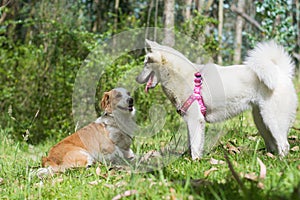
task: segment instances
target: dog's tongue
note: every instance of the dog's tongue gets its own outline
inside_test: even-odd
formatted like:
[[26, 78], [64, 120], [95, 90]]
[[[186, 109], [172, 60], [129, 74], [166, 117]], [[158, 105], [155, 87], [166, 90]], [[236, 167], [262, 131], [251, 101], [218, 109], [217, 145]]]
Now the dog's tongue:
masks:
[[153, 80], [153, 76], [150, 76], [150, 77], [147, 83], [145, 89], [145, 91], [147, 94], [152, 84]]

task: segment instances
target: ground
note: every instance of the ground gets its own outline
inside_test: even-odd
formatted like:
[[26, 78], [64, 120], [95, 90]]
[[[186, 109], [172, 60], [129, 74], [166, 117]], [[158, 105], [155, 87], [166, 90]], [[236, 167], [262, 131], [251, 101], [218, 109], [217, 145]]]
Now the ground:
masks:
[[[188, 155], [182, 156], [167, 166], [151, 172], [143, 173], [136, 173], [129, 169], [98, 164], [87, 170], [81, 169], [69, 170], [64, 174], [60, 174], [41, 180], [35, 176], [34, 172], [40, 165], [40, 159], [56, 141], [51, 141], [35, 146], [29, 145], [25, 142], [17, 142], [12, 140], [8, 134], [9, 127], [2, 127], [0, 131], [0, 199], [7, 199], [119, 199], [124, 196], [129, 199], [261, 199], [300, 199], [300, 158], [299, 154], [300, 138], [300, 110], [298, 109], [296, 121], [289, 134], [289, 141], [291, 145], [291, 150], [288, 156], [284, 158], [280, 158], [265, 151], [265, 146], [254, 125], [250, 112], [246, 113], [226, 122], [222, 131], [226, 133], [204, 158], [193, 162]], [[154, 137], [143, 145], [145, 152], [154, 148], [157, 143], [161, 143], [160, 137]], [[295, 84], [300, 98], [300, 80], [296, 79]], [[168, 130], [162, 130], [161, 135], [167, 134]]]

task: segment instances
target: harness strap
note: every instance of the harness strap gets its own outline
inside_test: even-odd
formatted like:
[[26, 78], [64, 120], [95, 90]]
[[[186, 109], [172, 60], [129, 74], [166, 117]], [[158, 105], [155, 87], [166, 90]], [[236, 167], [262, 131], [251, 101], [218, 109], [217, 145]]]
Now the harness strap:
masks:
[[206, 107], [204, 103], [203, 98], [201, 94], [201, 88], [203, 80], [200, 72], [197, 72], [193, 75], [195, 75], [194, 84], [195, 82], [194, 90], [193, 94], [188, 97], [190, 98], [187, 99], [179, 110], [182, 116], [183, 115], [185, 114], [191, 105], [196, 99], [200, 107], [200, 110], [203, 116], [207, 115], [206, 114]]

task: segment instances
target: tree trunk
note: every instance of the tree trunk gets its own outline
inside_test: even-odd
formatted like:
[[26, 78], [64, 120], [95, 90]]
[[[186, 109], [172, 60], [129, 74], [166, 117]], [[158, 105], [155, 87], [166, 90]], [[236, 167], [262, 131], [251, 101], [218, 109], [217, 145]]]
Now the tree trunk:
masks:
[[260, 23], [246, 13], [242, 10], [240, 10], [233, 5], [232, 4], [231, 9], [232, 11], [236, 13], [247, 21], [252, 25], [258, 29], [262, 32], [264, 32], [264, 30], [261, 26]]
[[212, 5], [214, 1], [215, 0], [207, 0], [209, 1], [205, 0], [196, 0], [196, 7], [198, 11], [198, 12], [202, 14], [204, 11], [204, 13], [208, 11]]
[[191, 17], [191, 13], [192, 1], [194, 0], [185, 0], [185, 7], [183, 15], [185, 20], [189, 20]]
[[115, 13], [114, 22], [114, 30], [116, 33], [117, 29], [118, 20], [119, 6], [119, 0], [115, 0], [115, 4], [114, 9]]
[[[298, 56], [298, 62], [297, 60], [298, 65], [298, 69], [300, 69], [299, 62], [300, 64], [300, 9], [299, 0], [294, 0], [294, 2], [296, 9], [296, 15], [295, 13], [296, 22], [297, 38], [297, 43], [296, 52]], [[298, 70], [299, 74], [300, 76], [300, 70]]]
[[174, 14], [175, 0], [164, 0], [164, 37], [163, 44], [173, 47], [175, 43], [174, 24]]
[[[243, 23], [243, 18], [241, 16], [237, 16], [236, 27], [236, 37], [235, 44], [234, 59], [233, 59], [235, 64], [240, 64], [241, 60], [242, 41], [242, 37]], [[245, 0], [239, 0], [238, 3], [238, 10], [243, 13], [244, 11]]]
[[[114, 24], [114, 34], [116, 34], [118, 26], [118, 21], [119, 5], [119, 0], [115, 0], [114, 11], [115, 11]], [[113, 45], [115, 48], [116, 44], [116, 39], [117, 38], [113, 37]]]
[[[94, 21], [92, 25], [92, 31], [95, 32], [99, 31], [99, 29], [101, 21], [101, 5], [99, 1], [100, 0], [95, 0], [94, 3], [95, 3], [96, 13], [96, 19]], [[92, 17], [91, 18], [92, 20]]]
[[1, 6], [1, 8], [3, 8], [1, 13], [0, 14], [0, 24], [2, 24], [5, 19], [7, 15], [7, 11], [6, 13], [4, 7], [5, 7], [10, 3], [9, 0], [3, 0]]
[[[222, 38], [223, 22], [223, 0], [219, 0], [219, 6], [218, 10], [219, 8], [218, 15], [219, 20], [218, 29], [218, 36], [219, 46], [219, 50], [223, 49], [222, 48]], [[219, 51], [218, 56], [218, 64], [221, 65], [222, 65], [223, 61], [222, 59], [222, 55], [221, 51]]]
[[[158, 16], [158, 1], [160, 0], [156, 0], [155, 7], [155, 27], [157, 27], [159, 26], [157, 26]], [[154, 39], [156, 42], [157, 33], [157, 29], [155, 28], [154, 31]]]

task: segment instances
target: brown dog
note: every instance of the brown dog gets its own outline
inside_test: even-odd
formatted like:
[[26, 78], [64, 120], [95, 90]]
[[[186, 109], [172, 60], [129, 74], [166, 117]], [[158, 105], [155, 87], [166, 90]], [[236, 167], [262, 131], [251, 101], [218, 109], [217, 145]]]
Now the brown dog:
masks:
[[129, 93], [123, 88], [117, 88], [105, 93], [101, 101], [101, 106], [106, 112], [94, 122], [93, 122], [67, 137], [51, 148], [47, 157], [42, 157], [42, 164], [43, 168], [38, 169], [37, 174], [39, 177], [58, 172], [64, 172], [67, 168], [82, 167], [90, 167], [95, 161], [104, 162], [115, 162], [119, 159], [130, 159], [135, 156], [130, 148], [132, 141], [132, 132], [121, 126], [124, 125], [132, 124], [135, 111], [133, 105], [133, 100]]

